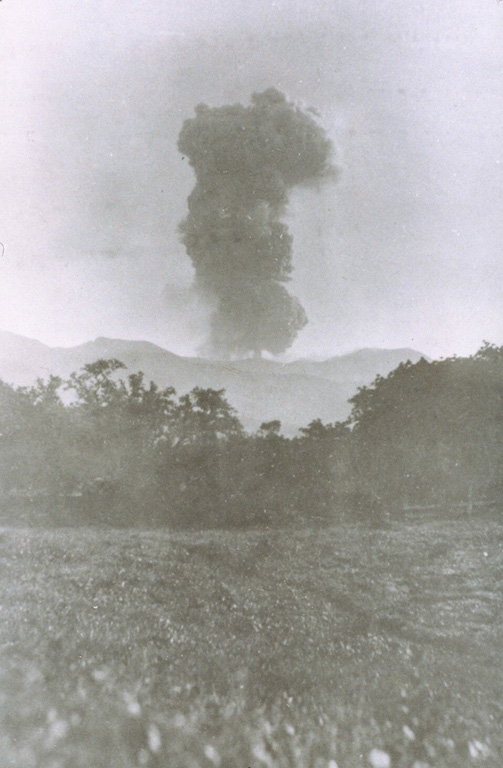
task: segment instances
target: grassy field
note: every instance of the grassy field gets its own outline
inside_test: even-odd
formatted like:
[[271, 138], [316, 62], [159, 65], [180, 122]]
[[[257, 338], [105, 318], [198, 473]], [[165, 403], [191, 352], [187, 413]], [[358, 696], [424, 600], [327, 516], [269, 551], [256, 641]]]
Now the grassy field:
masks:
[[502, 627], [503, 527], [493, 521], [402, 522], [374, 530], [348, 525], [326, 530], [181, 533], [91, 529], [56, 530], [2, 529], [0, 533], [0, 766], [7, 768], [130, 768], [137, 765], [158, 768], [356, 768], [455, 768], [503, 765], [503, 648]]

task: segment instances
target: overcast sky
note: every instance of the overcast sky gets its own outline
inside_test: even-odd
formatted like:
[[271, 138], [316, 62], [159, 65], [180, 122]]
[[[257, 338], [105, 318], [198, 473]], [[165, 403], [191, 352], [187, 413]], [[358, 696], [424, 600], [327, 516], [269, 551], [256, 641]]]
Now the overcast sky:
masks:
[[0, 5], [0, 242], [0, 328], [66, 347], [99, 336], [148, 339], [180, 354], [195, 354], [206, 336], [208, 311], [190, 291], [193, 270], [176, 233], [195, 179], [190, 168], [176, 150], [178, 132], [197, 104], [248, 103], [251, 93], [274, 86], [301, 104], [315, 107], [335, 147], [340, 179], [321, 188], [295, 191], [286, 217], [294, 238], [294, 274], [288, 290], [300, 298], [310, 321], [288, 353], [289, 357], [334, 355], [364, 346], [413, 347], [434, 357], [474, 352], [484, 339], [503, 345], [503, 3], [493, 0], [289, 0], [78, 0], [3, 0]]

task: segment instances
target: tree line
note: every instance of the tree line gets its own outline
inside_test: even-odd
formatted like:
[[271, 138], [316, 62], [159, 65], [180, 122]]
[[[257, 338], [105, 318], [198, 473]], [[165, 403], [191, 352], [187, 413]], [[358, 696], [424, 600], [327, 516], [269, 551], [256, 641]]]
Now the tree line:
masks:
[[0, 503], [3, 515], [37, 522], [236, 527], [259, 525], [283, 525], [302, 521], [379, 520], [385, 515], [426, 507], [442, 509], [490, 507], [503, 498], [503, 349], [487, 343], [472, 357], [402, 364], [386, 377], [378, 376], [370, 386], [360, 388], [350, 401], [352, 409], [348, 420], [327, 425], [315, 419], [293, 438], [283, 437], [279, 421], [264, 422], [255, 434], [246, 433], [222, 390], [198, 388], [180, 396], [170, 387], [162, 389], [152, 382], [147, 384], [141, 372], [125, 375], [125, 365], [114, 359], [91, 362], [65, 380], [53, 375], [31, 387], [13, 387], [0, 380]]

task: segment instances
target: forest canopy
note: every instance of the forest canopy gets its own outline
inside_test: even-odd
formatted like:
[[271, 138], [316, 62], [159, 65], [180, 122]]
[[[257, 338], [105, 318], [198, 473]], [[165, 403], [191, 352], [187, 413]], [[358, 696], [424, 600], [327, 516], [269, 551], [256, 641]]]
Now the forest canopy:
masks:
[[283, 437], [279, 420], [264, 422], [255, 434], [246, 433], [223, 390], [197, 388], [178, 397], [173, 387], [161, 389], [138, 372], [126, 375], [125, 366], [116, 359], [91, 362], [65, 380], [54, 376], [31, 387], [13, 387], [0, 381], [0, 495], [4, 517], [34, 522], [103, 523], [126, 525], [236, 526], [279, 525], [300, 521], [374, 520], [410, 509], [474, 509], [496, 506], [503, 495], [503, 348], [485, 343], [473, 357], [404, 364], [360, 390], [351, 398], [352, 411], [347, 421], [327, 424], [316, 418], [293, 438]]

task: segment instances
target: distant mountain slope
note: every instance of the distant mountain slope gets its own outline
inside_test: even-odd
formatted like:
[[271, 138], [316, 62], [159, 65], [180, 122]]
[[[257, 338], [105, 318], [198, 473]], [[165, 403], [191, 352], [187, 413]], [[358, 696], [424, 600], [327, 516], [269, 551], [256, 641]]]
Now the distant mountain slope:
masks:
[[153, 380], [160, 386], [173, 385], [180, 395], [196, 386], [225, 389], [230, 402], [236, 409], [245, 427], [255, 431], [264, 420], [281, 419], [284, 434], [294, 434], [298, 428], [317, 418], [330, 422], [345, 419], [351, 410], [347, 400], [356, 392], [357, 387], [371, 383], [377, 374], [385, 375], [401, 362], [408, 360], [415, 362], [423, 355], [412, 349], [387, 350], [365, 349], [319, 362], [310, 360], [300, 360], [289, 363], [251, 359], [232, 361], [219, 361], [180, 357], [150, 342], [102, 338], [71, 348], [49, 347], [37, 341], [6, 332], [0, 332], [0, 378], [9, 383], [20, 385], [32, 384], [38, 377], [46, 378], [51, 374], [65, 377], [85, 364], [101, 358], [117, 358], [127, 366], [129, 372], [144, 371], [147, 380]]

